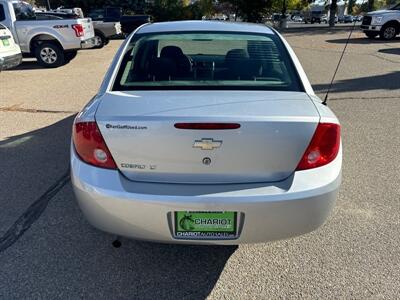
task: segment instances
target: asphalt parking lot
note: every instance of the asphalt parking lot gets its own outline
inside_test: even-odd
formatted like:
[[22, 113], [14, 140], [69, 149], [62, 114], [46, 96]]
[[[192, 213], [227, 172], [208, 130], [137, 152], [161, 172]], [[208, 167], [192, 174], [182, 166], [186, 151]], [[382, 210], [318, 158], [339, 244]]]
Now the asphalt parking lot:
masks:
[[[26, 61], [17, 69], [0, 73], [0, 298], [5, 299], [74, 299], [78, 298], [101, 299], [253, 299], [298, 298], [400, 299], [400, 163], [400, 39], [389, 42], [367, 40], [360, 32], [354, 32], [331, 93], [329, 105], [341, 120], [344, 150], [343, 182], [335, 210], [326, 223], [315, 232], [288, 240], [235, 247], [182, 246], [157, 244], [124, 239], [122, 247], [118, 249], [112, 247], [113, 236], [97, 231], [86, 222], [75, 201], [66, 173], [68, 169], [70, 134], [73, 117], [95, 93], [110, 62], [121, 41], [113, 41], [103, 49], [82, 51], [67, 65], [57, 69], [41, 69], [34, 62]], [[316, 30], [303, 32], [287, 31], [285, 36], [296, 52], [318, 95], [323, 96], [335, 68], [348, 34], [345, 30], [332, 32]]]

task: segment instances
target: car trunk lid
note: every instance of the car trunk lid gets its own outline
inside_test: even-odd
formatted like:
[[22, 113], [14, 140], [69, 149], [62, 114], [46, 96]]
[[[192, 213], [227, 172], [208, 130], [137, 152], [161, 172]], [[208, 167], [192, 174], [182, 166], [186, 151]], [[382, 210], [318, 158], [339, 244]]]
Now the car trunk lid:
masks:
[[[219, 183], [269, 182], [283, 180], [292, 174], [308, 145], [319, 122], [319, 114], [307, 94], [298, 92], [252, 91], [141, 91], [109, 92], [104, 95], [96, 113], [96, 118], [99, 128], [120, 171], [129, 179], [139, 181], [179, 183], [202, 183], [206, 184]], [[180, 129], [177, 123], [196, 124], [238, 124], [240, 128], [230, 129]]]

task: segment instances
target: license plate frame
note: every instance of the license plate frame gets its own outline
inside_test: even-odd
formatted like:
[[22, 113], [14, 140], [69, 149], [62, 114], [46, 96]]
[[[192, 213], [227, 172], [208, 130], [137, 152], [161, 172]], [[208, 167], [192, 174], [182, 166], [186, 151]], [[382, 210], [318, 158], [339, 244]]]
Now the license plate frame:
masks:
[[179, 239], [204, 240], [221, 240], [238, 239], [238, 212], [230, 211], [176, 211], [173, 213], [174, 221], [174, 238]]

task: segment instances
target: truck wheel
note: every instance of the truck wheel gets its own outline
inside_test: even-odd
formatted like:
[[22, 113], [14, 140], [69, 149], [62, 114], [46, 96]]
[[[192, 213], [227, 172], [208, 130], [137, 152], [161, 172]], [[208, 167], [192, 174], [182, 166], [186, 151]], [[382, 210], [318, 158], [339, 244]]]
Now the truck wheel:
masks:
[[106, 41], [105, 37], [101, 34], [97, 32], [95, 32], [94, 41], [95, 45], [94, 48], [99, 49], [103, 48], [106, 43]]
[[44, 42], [40, 44], [35, 48], [35, 56], [39, 64], [42, 66], [50, 68], [55, 68], [61, 66], [65, 63], [65, 57], [63, 49], [55, 43], [49, 42]]
[[378, 35], [378, 33], [370, 32], [365, 32], [365, 34], [368, 38], [373, 39]]
[[75, 50], [71, 51], [65, 52], [65, 60], [68, 62], [76, 57], [77, 54], [77, 50]]
[[398, 32], [398, 28], [397, 27], [395, 24], [390, 24], [390, 23], [383, 26], [379, 34], [381, 39], [386, 40], [391, 40], [395, 38]]

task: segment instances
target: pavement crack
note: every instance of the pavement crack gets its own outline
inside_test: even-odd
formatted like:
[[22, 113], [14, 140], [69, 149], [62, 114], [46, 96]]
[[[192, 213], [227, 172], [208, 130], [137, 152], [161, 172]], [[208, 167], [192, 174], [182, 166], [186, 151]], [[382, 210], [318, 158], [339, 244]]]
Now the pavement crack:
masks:
[[67, 111], [61, 110], [50, 110], [38, 109], [22, 108], [17, 105], [12, 105], [14, 106], [4, 107], [0, 107], [0, 111], [7, 112], [19, 112], [38, 113], [64, 113], [62, 114], [71, 113], [78, 113], [75, 111], [71, 111], [65, 110]]
[[395, 63], [399, 64], [400, 62], [400, 61], [390, 59], [386, 57], [380, 56], [382, 55], [374, 54], [370, 54], [373, 56], [381, 60], [387, 61], [388, 62]]
[[0, 253], [2, 252], [14, 244], [31, 226], [41, 215], [45, 210], [50, 200], [69, 182], [70, 178], [70, 173], [69, 168], [53, 185], [49, 187], [47, 191], [43, 194], [27, 208], [27, 209], [15, 222], [0, 239]]

